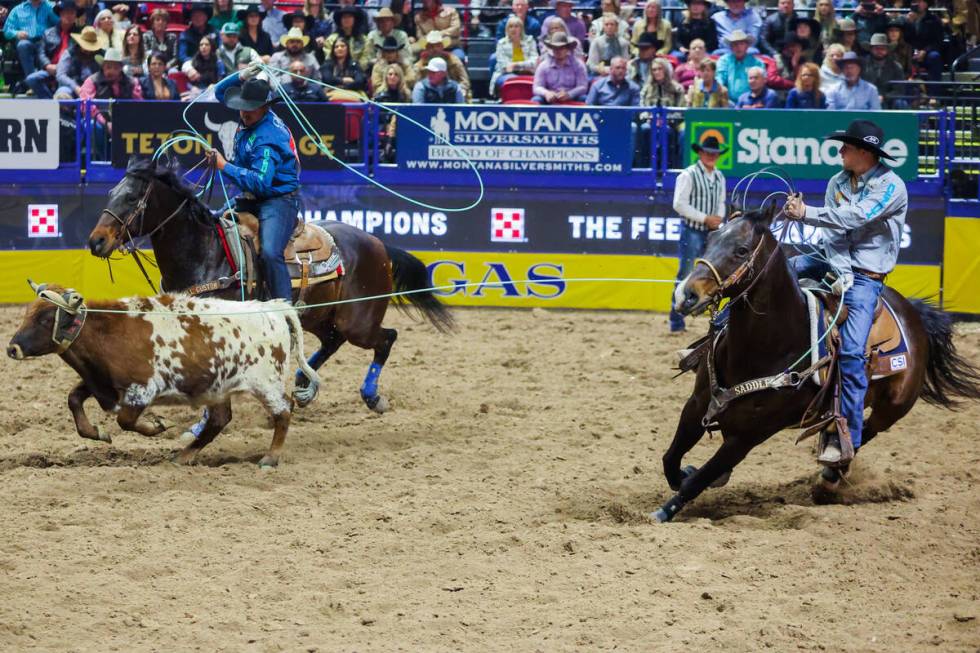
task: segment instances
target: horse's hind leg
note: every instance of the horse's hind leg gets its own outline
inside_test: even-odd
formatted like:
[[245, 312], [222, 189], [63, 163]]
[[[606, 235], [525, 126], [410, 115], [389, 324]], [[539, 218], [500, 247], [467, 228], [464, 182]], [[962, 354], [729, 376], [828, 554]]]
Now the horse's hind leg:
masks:
[[684, 480], [679, 491], [659, 509], [650, 515], [657, 522], [668, 522], [679, 512], [681, 508], [701, 494], [707, 487], [725, 474], [731, 471], [738, 463], [742, 461], [754, 445], [748, 438], [727, 436], [719, 449], [705, 464], [702, 468], [691, 473]]
[[397, 333], [396, 329], [382, 328], [378, 340], [374, 347], [374, 358], [370, 366], [360, 390], [361, 397], [367, 406], [372, 410], [380, 414], [387, 410], [388, 404], [384, 397], [378, 393], [378, 381], [382, 370], [390, 354], [391, 348], [397, 338]]
[[224, 403], [209, 406], [207, 410], [207, 419], [199, 435], [174, 457], [174, 462], [181, 464], [187, 464], [191, 462], [198, 452], [213, 440], [230, 421], [232, 417], [231, 401], [227, 399]]

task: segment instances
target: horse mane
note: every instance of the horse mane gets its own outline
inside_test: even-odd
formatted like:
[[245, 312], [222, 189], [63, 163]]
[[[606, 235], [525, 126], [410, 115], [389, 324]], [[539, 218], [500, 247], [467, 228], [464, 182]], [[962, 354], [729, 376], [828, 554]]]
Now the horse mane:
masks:
[[197, 189], [186, 182], [174, 167], [149, 159], [140, 159], [132, 158], [127, 166], [126, 173], [146, 181], [156, 180], [169, 188], [180, 197], [188, 202], [187, 210], [192, 218], [202, 224], [208, 225], [213, 223], [214, 219], [210, 209], [197, 195]]

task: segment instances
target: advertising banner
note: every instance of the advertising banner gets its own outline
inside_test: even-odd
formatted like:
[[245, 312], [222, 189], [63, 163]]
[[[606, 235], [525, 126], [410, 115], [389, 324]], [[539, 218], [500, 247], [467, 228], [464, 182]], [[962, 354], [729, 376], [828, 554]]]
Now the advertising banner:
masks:
[[[763, 111], [706, 109], [692, 109], [685, 113], [688, 144], [699, 143], [709, 136], [716, 136], [728, 149], [719, 159], [718, 166], [728, 177], [742, 177], [753, 173], [766, 166], [779, 166], [795, 179], [827, 179], [840, 171], [839, 142], [823, 140], [826, 135], [845, 130], [853, 119], [871, 119], [882, 128], [885, 134], [884, 150], [897, 160], [885, 161], [904, 180], [916, 179], [918, 175], [919, 139], [919, 117], [913, 112], [845, 112], [821, 110], [767, 110]], [[689, 162], [693, 163], [696, 155], [691, 151]]]
[[0, 100], [0, 169], [11, 169], [50, 170], [58, 167], [60, 156], [60, 116], [59, 103], [54, 100], [18, 100]]
[[415, 105], [398, 108], [407, 116], [428, 128], [432, 133], [406, 120], [398, 121], [398, 165], [402, 170], [465, 171], [470, 169], [469, 159], [482, 172], [525, 172], [587, 174], [623, 173], [631, 170], [633, 150], [629, 137], [633, 111], [579, 107], [494, 106], [484, 105], [436, 106]]
[[[158, 147], [179, 131], [187, 132], [182, 113], [188, 108], [186, 103], [162, 101], [147, 102], [123, 101], [112, 104], [112, 163], [114, 167], [125, 168], [131, 156], [150, 158]], [[212, 146], [221, 151], [228, 160], [233, 160], [233, 147], [239, 121], [238, 112], [227, 108], [216, 102], [201, 102], [190, 106], [186, 117]], [[302, 104], [303, 112], [318, 131], [323, 142], [332, 153], [344, 152], [345, 136], [345, 109], [342, 105], [326, 103]], [[294, 146], [298, 152], [303, 169], [320, 170], [333, 170], [341, 167], [328, 156], [319, 150], [315, 139], [306, 136], [293, 116], [287, 111], [278, 111], [279, 115], [289, 127], [296, 140]], [[204, 154], [204, 147], [190, 142], [176, 144], [170, 151], [186, 167], [194, 166]]]

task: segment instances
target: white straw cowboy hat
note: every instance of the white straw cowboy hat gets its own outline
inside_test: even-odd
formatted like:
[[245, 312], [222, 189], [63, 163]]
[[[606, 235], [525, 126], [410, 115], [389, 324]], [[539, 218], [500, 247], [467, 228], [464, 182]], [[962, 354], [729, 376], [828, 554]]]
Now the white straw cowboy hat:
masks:
[[731, 32], [731, 34], [726, 37], [725, 40], [732, 43], [743, 41], [750, 43], [750, 44], [754, 42], [754, 37], [748, 34], [740, 29], [736, 29]]
[[284, 48], [289, 41], [300, 40], [305, 48], [309, 44], [310, 39], [300, 28], [292, 27], [287, 33], [281, 36], [280, 43]]
[[107, 46], [107, 39], [102, 39], [93, 26], [85, 26], [80, 33], [71, 34], [71, 38], [74, 40], [78, 47], [87, 52], [97, 52], [103, 49]]
[[110, 48], [105, 51], [104, 57], [103, 55], [102, 59], [102, 63], [110, 62], [119, 63], [124, 63], [124, 58], [121, 50], [116, 48]]
[[451, 44], [451, 40], [448, 36], [444, 36], [440, 30], [432, 30], [425, 36], [425, 44], [427, 47], [437, 45], [441, 43], [444, 47], [448, 48]]
[[389, 7], [382, 7], [373, 18], [376, 23], [384, 19], [388, 19], [395, 20], [396, 17]]

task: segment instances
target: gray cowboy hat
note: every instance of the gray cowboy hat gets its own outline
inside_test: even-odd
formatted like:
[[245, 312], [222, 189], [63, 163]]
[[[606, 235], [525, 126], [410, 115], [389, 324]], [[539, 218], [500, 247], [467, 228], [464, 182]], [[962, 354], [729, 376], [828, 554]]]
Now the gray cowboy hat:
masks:
[[227, 90], [224, 97], [224, 104], [229, 108], [239, 110], [250, 111], [273, 103], [279, 98], [271, 92], [271, 88], [268, 81], [256, 78], [250, 78], [240, 86], [233, 87]]
[[892, 156], [886, 153], [881, 147], [885, 141], [885, 136], [882, 128], [875, 123], [869, 120], [858, 119], [851, 122], [846, 130], [835, 132], [825, 137], [825, 140], [835, 140], [872, 152], [884, 159], [895, 160]]

